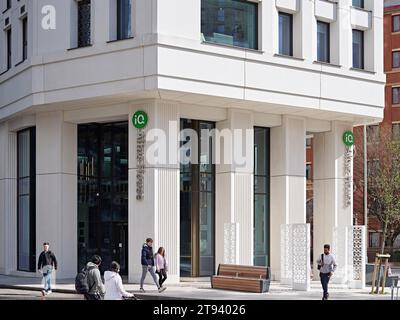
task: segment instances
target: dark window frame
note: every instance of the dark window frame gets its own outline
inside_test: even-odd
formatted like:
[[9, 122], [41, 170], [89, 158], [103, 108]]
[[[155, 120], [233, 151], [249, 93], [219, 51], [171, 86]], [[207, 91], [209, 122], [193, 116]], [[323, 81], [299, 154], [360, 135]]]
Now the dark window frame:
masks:
[[6, 53], [7, 66], [7, 70], [10, 70], [12, 66], [12, 28], [10, 28], [5, 31], [6, 33], [7, 50]]
[[[393, 34], [395, 32], [400, 32], [400, 16], [398, 13], [397, 15], [393, 15], [392, 18], [392, 30]], [[395, 19], [398, 19], [398, 29], [395, 28]]]
[[[214, 41], [205, 39], [204, 42], [227, 46], [235, 48], [242, 48], [252, 50], [259, 50], [260, 41], [259, 37], [260, 19], [259, 17], [260, 13], [260, 8], [259, 3], [251, 1], [245, 0], [232, 0], [232, 1], [241, 3], [246, 4], [255, 8], [255, 18], [254, 16], [255, 22], [254, 39], [254, 47], [248, 46], [243, 46], [236, 44], [227, 44], [223, 42]], [[206, 37], [205, 32], [203, 29], [203, 24], [206, 24], [203, 20], [204, 15], [203, 12], [205, 9], [203, 0], [201, 0], [201, 10], [200, 27], [202, 35]]]
[[[127, 39], [132, 38], [132, 15], [130, 11], [129, 14], [129, 20], [125, 21], [126, 16], [124, 14], [123, 8], [120, 7], [122, 6], [124, 1], [130, 1], [130, 7], [132, 7], [132, 0], [117, 0], [117, 40], [123, 40]], [[130, 20], [130, 24], [131, 30], [127, 30], [127, 29], [126, 23]], [[125, 34], [126, 30], [129, 34]]]
[[[352, 32], [352, 50], [353, 56], [352, 54], [353, 60], [353, 68], [356, 69], [362, 69], [362, 71], [365, 67], [365, 36], [363, 31], [355, 29], [353, 29]], [[356, 66], [354, 52], [354, 46], [355, 42], [354, 41], [356, 32], [357, 33], [362, 36], [361, 37], [360, 39], [361, 39], [360, 47], [361, 51], [359, 66]]]
[[330, 52], [331, 48], [330, 43], [330, 23], [325, 22], [317, 20], [317, 34], [318, 32], [318, 24], [322, 24], [326, 26], [327, 28], [327, 60], [325, 61], [321, 59], [319, 59], [319, 55], [318, 39], [317, 42], [317, 61], [320, 62], [330, 63]]
[[[393, 51], [392, 52], [392, 69], [400, 68], [400, 50], [395, 50]], [[398, 60], [397, 58], [398, 64], [399, 65], [395, 65], [395, 59], [394, 57], [396, 53], [398, 56]]]
[[364, 9], [365, 7], [365, 5], [364, 0], [352, 0], [352, 6], [358, 8]]
[[[400, 103], [400, 87], [392, 87], [392, 100], [391, 98], [392, 105], [399, 105]], [[395, 101], [394, 99], [395, 95], [394, 96], [394, 91], [397, 91], [397, 99], [399, 100]]]
[[22, 20], [22, 61], [24, 61], [27, 59], [28, 55], [28, 18], [26, 15]]
[[[91, 32], [92, 26], [92, 14], [91, 16], [92, 5], [91, 0], [82, 0], [77, 3], [77, 22], [78, 26], [77, 37], [77, 47], [79, 48], [91, 46], [92, 36]], [[89, 16], [85, 18], [85, 10], [89, 10]], [[86, 29], [89, 28], [89, 31]]]
[[[17, 133], [17, 271], [33, 272], [36, 272], [36, 127], [31, 127], [26, 129], [22, 130]], [[19, 252], [20, 244], [20, 233], [19, 229], [20, 223], [20, 211], [19, 199], [21, 195], [20, 192], [20, 179], [30, 178], [29, 185], [29, 227], [30, 237], [29, 256], [30, 256], [29, 263], [29, 270], [20, 268], [20, 256]], [[20, 157], [19, 151], [20, 139], [20, 134], [25, 132], [30, 131], [29, 140], [30, 150], [29, 159], [30, 163], [29, 172], [29, 176], [20, 177], [19, 165]]]
[[[271, 133], [270, 128], [264, 127], [255, 126], [253, 131], [259, 130], [263, 130], [266, 135], [267, 144], [266, 148], [268, 149], [266, 151], [268, 156], [263, 160], [265, 161], [264, 165], [269, 174], [257, 174], [256, 169], [256, 156], [254, 153], [254, 171], [253, 194], [254, 198], [253, 202], [254, 210], [253, 214], [254, 224], [256, 220], [256, 210], [255, 201], [256, 195], [262, 195], [267, 197], [268, 201], [268, 208], [266, 208], [268, 217], [265, 221], [268, 235], [266, 240], [268, 243], [267, 256], [268, 266], [272, 265], [271, 264], [271, 208], [271, 146]], [[256, 183], [257, 177], [261, 177], [265, 179], [264, 192], [256, 192]], [[253, 242], [253, 264], [256, 265], [255, 240]], [[255, 229], [253, 224], [253, 237], [255, 237]], [[253, 151], [255, 154], [255, 147]]]
[[280, 35], [281, 31], [279, 27], [278, 33], [279, 45], [279, 53], [280, 55], [291, 56], [293, 57], [293, 46], [294, 48], [293, 41], [294, 36], [293, 33], [293, 15], [288, 13], [283, 12], [279, 12], [278, 17], [278, 23], [280, 24], [279, 19], [280, 21], [280, 16], [284, 16], [289, 17], [289, 21], [290, 27], [289, 25], [290, 35], [290, 43], [289, 54], [285, 53], [282, 51], [281, 50], [281, 39]]

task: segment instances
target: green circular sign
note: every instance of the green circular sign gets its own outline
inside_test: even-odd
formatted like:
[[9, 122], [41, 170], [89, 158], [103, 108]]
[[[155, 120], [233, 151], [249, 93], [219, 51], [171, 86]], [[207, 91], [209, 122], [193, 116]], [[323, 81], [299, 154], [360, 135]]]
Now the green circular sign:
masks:
[[343, 142], [346, 146], [350, 147], [354, 145], [355, 141], [354, 135], [353, 132], [349, 131], [345, 131], [343, 135]]
[[148, 116], [146, 112], [140, 110], [136, 112], [135, 112], [134, 116], [133, 114], [132, 122], [135, 127], [135, 128], [140, 129], [145, 128], [148, 122]]

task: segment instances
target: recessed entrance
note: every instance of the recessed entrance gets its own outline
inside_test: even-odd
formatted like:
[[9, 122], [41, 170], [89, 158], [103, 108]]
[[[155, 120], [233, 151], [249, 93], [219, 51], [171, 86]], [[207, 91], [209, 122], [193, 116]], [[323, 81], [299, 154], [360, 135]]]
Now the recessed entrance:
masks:
[[103, 261], [101, 266], [102, 270], [108, 269], [112, 260], [119, 262], [121, 266], [121, 274], [127, 274], [128, 268], [128, 122], [119, 122], [102, 124], [96, 123], [78, 125], [78, 252], [78, 270], [82, 269], [92, 255], [97, 254], [101, 256]]

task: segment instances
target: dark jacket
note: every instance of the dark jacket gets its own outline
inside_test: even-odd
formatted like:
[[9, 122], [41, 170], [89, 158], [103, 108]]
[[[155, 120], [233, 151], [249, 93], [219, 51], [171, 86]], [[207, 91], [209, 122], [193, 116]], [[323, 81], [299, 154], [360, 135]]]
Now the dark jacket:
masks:
[[38, 270], [42, 269], [45, 265], [54, 266], [55, 269], [57, 269], [57, 260], [54, 254], [50, 250], [46, 252], [44, 251], [40, 254], [38, 262]]
[[153, 249], [146, 244], [144, 244], [142, 248], [141, 255], [141, 264], [144, 266], [154, 266], [154, 260]]

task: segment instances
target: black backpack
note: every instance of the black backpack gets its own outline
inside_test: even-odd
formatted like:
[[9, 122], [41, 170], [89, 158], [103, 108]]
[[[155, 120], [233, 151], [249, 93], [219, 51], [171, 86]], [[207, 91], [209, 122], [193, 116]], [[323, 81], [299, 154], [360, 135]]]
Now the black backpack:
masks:
[[96, 267], [91, 266], [93, 267], [87, 268], [83, 268], [81, 272], [79, 272], [75, 278], [75, 288], [77, 293], [80, 294], [85, 294], [89, 293], [90, 289], [88, 283], [88, 277], [89, 271]]

